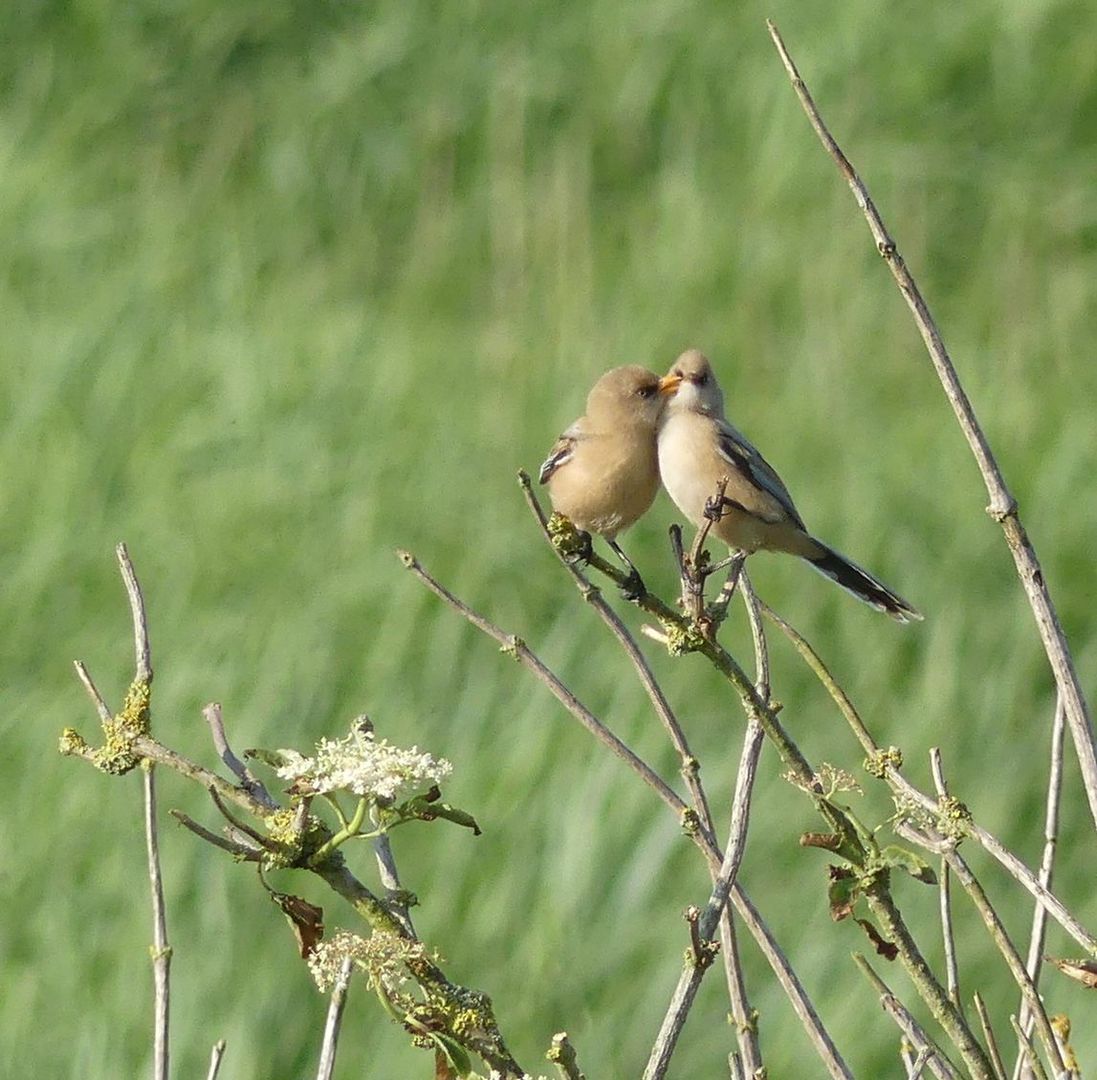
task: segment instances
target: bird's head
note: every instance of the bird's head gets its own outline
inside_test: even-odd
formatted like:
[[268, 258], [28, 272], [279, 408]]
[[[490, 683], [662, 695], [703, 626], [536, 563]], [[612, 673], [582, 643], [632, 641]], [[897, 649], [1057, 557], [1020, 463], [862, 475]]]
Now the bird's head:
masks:
[[659, 382], [660, 396], [668, 399], [667, 412], [692, 411], [719, 418], [724, 417], [724, 405], [723, 394], [707, 357], [698, 350], [692, 349], [681, 354], [669, 371]]
[[630, 424], [654, 430], [666, 403], [665, 396], [660, 393], [660, 378], [652, 372], [640, 366], [629, 365], [613, 369], [604, 374], [592, 388], [587, 401], [587, 416], [593, 420], [612, 425]]

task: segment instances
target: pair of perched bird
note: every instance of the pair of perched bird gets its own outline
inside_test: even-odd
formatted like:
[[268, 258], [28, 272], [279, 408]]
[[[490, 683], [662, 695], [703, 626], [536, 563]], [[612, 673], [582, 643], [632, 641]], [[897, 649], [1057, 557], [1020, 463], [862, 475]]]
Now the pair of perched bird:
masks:
[[[783, 481], [750, 442], [725, 419], [723, 394], [708, 359], [695, 349], [683, 353], [662, 379], [640, 366], [617, 367], [603, 375], [589, 392], [585, 414], [561, 435], [540, 470], [540, 482], [547, 483], [554, 508], [583, 532], [601, 534], [632, 571], [633, 584], [642, 587], [636, 569], [617, 543], [616, 536], [636, 522], [652, 504], [661, 481], [680, 511], [696, 526], [705, 521], [707, 507], [714, 534], [732, 549], [748, 555], [759, 550], [784, 552], [800, 557], [858, 599], [904, 623], [922, 616], [905, 600], [858, 565], [809, 534]], [[726, 481], [721, 506], [712, 506], [722, 481]]]

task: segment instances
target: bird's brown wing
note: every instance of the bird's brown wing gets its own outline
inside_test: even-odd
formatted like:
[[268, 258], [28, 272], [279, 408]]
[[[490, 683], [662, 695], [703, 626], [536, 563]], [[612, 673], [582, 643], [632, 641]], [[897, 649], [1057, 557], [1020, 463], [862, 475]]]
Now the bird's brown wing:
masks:
[[773, 498], [792, 521], [802, 529], [806, 529], [787, 489], [777, 473], [742, 433], [725, 421], [716, 421], [718, 451], [721, 457], [740, 472], [754, 485]]
[[575, 422], [559, 436], [540, 468], [539, 475], [539, 483], [545, 484], [559, 468], [565, 464], [573, 455], [576, 444], [583, 436], [581, 420]]

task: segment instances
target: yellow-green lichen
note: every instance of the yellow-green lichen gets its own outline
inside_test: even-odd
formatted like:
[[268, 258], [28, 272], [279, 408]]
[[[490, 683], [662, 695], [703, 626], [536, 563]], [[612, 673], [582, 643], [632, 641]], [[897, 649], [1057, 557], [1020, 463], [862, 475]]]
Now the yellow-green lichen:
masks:
[[564, 557], [580, 557], [586, 555], [589, 551], [589, 538], [584, 536], [569, 519], [558, 513], [554, 512], [548, 520], [547, 529], [551, 541], [555, 549]]
[[122, 709], [110, 719], [103, 722], [104, 742], [92, 755], [92, 760], [96, 767], [112, 775], [124, 775], [140, 763], [141, 757], [134, 749], [133, 745], [135, 740], [148, 734], [150, 727], [150, 684], [145, 680], [135, 680], [126, 692]]
[[[296, 808], [286, 808], [274, 811], [265, 817], [268, 841], [274, 846], [274, 850], [267, 850], [264, 855], [264, 865], [268, 868], [284, 868], [302, 865], [312, 853], [317, 851], [331, 836], [330, 830], [316, 816], [308, 815], [302, 828]], [[343, 861], [343, 855], [336, 849], [327, 858], [332, 864]]]
[[60, 753], [67, 756], [84, 754], [89, 748], [89, 744], [75, 729], [70, 727], [63, 730], [59, 739], [58, 748]]
[[880, 749], [864, 759], [863, 766], [869, 774], [879, 779], [885, 779], [889, 769], [897, 769], [901, 767], [903, 762], [903, 755], [899, 748], [893, 746], [886, 749]]
[[692, 625], [683, 625], [663, 620], [661, 624], [665, 635], [668, 653], [673, 656], [679, 656], [696, 651], [704, 647], [705, 643], [705, 638], [698, 628]]
[[958, 841], [967, 836], [972, 818], [969, 808], [960, 800], [952, 796], [946, 796], [938, 802], [937, 827], [942, 834], [950, 839]]

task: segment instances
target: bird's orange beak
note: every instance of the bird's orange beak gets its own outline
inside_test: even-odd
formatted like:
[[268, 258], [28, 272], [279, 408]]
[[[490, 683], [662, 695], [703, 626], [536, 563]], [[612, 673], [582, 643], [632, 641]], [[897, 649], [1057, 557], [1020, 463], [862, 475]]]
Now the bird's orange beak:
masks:
[[676, 373], [670, 373], [659, 380], [658, 388], [660, 394], [667, 395], [671, 395], [675, 393], [683, 380], [681, 375]]

